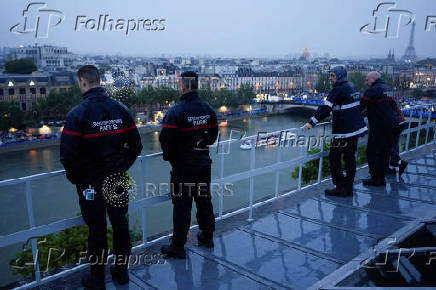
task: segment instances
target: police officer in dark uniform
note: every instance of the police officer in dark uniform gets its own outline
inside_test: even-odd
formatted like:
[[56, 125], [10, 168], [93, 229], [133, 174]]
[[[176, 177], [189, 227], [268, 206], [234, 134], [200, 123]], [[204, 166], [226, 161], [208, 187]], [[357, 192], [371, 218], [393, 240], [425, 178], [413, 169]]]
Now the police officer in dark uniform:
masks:
[[[90, 64], [79, 69], [78, 74], [79, 85], [83, 95], [83, 101], [69, 112], [61, 137], [60, 152], [60, 160], [66, 171], [66, 175], [69, 181], [76, 185], [82, 216], [89, 229], [87, 258], [91, 265], [91, 274], [83, 277], [82, 282], [83, 286], [88, 289], [105, 289], [104, 276], [104, 269], [108, 254], [106, 234], [107, 233], [106, 214], [107, 209], [113, 230], [113, 253], [115, 257], [115, 265], [111, 266], [112, 278], [122, 284], [126, 284], [129, 280], [127, 263], [131, 253], [131, 244], [127, 217], [128, 207], [128, 193], [124, 186], [102, 188], [104, 184], [118, 184], [123, 185], [125, 173], [135, 161], [142, 148], [140, 136], [127, 107], [115, 100], [111, 99], [100, 85], [100, 79], [98, 69]], [[117, 205], [107, 202], [109, 196], [118, 197], [123, 197], [123, 202], [118, 201]], [[117, 180], [107, 180], [111, 178]]]
[[187, 239], [187, 234], [190, 229], [192, 200], [195, 199], [197, 211], [196, 217], [200, 230], [197, 236], [199, 245], [210, 248], [214, 247], [213, 238], [213, 233], [215, 229], [215, 219], [212, 206], [210, 189], [211, 175], [211, 161], [208, 147], [214, 143], [218, 134], [218, 127], [216, 113], [210, 105], [200, 99], [197, 91], [198, 87], [198, 76], [195, 72], [189, 71], [181, 74], [179, 85], [181, 92], [181, 102], [171, 107], [164, 118], [159, 138], [163, 152], [163, 159], [170, 162], [172, 167], [171, 176], [171, 194], [173, 206], [173, 235], [168, 246], [162, 247], [161, 251], [166, 258], [186, 258], [184, 247]]
[[[332, 126], [332, 140], [329, 155], [330, 167], [333, 183], [336, 188], [324, 190], [326, 195], [344, 197], [353, 195], [353, 186], [356, 170], [356, 165], [355, 154], [357, 150], [358, 137], [364, 135], [367, 131], [360, 109], [360, 93], [353, 84], [347, 80], [347, 70], [342, 66], [336, 66], [330, 70], [329, 75], [333, 88], [327, 97], [324, 105], [320, 106], [309, 122], [304, 125], [304, 129], [310, 129], [322, 120], [329, 116], [331, 111], [333, 111]], [[341, 160], [342, 156], [344, 157], [346, 176], [343, 175], [343, 170]]]
[[369, 87], [365, 92], [361, 100], [361, 108], [367, 112], [369, 127], [369, 134], [367, 148], [367, 156], [369, 168], [370, 178], [363, 180], [363, 185], [376, 186], [383, 186], [387, 183], [385, 178], [389, 166], [390, 152], [394, 144], [395, 136], [399, 126], [398, 117], [398, 110], [392, 88], [383, 82], [380, 73], [373, 71], [366, 76], [366, 83]]

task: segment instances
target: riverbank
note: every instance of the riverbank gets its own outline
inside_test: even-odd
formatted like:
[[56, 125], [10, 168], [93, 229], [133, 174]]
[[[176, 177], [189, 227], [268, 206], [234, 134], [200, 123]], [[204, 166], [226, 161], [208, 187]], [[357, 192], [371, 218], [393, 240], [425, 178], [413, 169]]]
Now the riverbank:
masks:
[[[53, 146], [59, 146], [60, 144], [60, 138], [52, 138], [54, 139], [49, 139], [43, 140], [45, 139], [24, 142], [21, 144], [8, 145], [4, 145], [0, 147], [0, 154], [19, 151], [33, 150], [34, 149], [43, 148]], [[157, 126], [142, 127], [138, 127], [140, 134], [142, 134], [156, 131], [160, 131], [160, 125], [155, 125]]]
[[[12, 152], [23, 151], [53, 146], [59, 146], [60, 142], [60, 138], [53, 138], [55, 139], [39, 140], [29, 141], [21, 144], [7, 145], [0, 146], [0, 154]], [[249, 118], [262, 117], [266, 116], [283, 114], [285, 112], [259, 112], [252, 114], [244, 114], [224, 116], [220, 116], [219, 121], [226, 121], [240, 120], [245, 118]], [[159, 125], [152, 126], [148, 126], [138, 127], [139, 134], [144, 134], [157, 131], [159, 133], [161, 126]]]

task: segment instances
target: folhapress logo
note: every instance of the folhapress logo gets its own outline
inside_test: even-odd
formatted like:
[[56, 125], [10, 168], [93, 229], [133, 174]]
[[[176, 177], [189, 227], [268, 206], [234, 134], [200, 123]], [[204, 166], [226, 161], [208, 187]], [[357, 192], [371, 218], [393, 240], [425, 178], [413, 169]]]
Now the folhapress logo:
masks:
[[55, 27], [62, 23], [65, 17], [63, 13], [59, 10], [47, 9], [47, 4], [43, 2], [31, 2], [27, 7], [22, 13], [23, 18], [21, 23], [14, 25], [10, 28], [10, 32], [18, 34], [27, 34], [34, 33], [35, 38], [48, 38], [49, 31], [51, 27]]
[[381, 2], [377, 7], [372, 14], [373, 18], [373, 23], [366, 24], [360, 28], [360, 32], [367, 34], [377, 34], [384, 33], [385, 38], [398, 38], [401, 24], [403, 18], [407, 18], [407, 22], [404, 26], [411, 24], [415, 19], [414, 15], [411, 11], [402, 9], [396, 9], [396, 2]]
[[[166, 29], [165, 23], [167, 19], [161, 18], [142, 18], [138, 19], [126, 18], [113, 18], [108, 14], [101, 14], [96, 17], [88, 17], [84, 15], [75, 16], [75, 25], [71, 28], [76, 32], [105, 32], [118, 31], [123, 32], [128, 35], [136, 31], [162, 31]], [[12, 26], [10, 32], [23, 35], [26, 34], [34, 33], [35, 38], [48, 38], [49, 30], [63, 22], [65, 18], [64, 14], [60, 10], [47, 9], [47, 4], [43, 2], [31, 2], [22, 13], [23, 18], [21, 22]]]
[[151, 19], [135, 19], [111, 18], [109, 14], [101, 14], [97, 17], [89, 18], [84, 15], [80, 15], [76, 17], [75, 27], [74, 30], [77, 31], [82, 31], [82, 30], [91, 32], [96, 31], [119, 31], [123, 32], [127, 35], [132, 32], [137, 31], [160, 31], [165, 30], [165, 23], [166, 19], [159, 18]]

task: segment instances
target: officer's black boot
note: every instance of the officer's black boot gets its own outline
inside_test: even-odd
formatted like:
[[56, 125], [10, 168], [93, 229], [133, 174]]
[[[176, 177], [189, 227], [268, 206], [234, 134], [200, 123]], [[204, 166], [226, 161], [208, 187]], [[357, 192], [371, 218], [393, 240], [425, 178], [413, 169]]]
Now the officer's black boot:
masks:
[[386, 185], [386, 181], [385, 178], [374, 178], [373, 177], [365, 179], [362, 181], [363, 185], [368, 186], [384, 186]]
[[213, 248], [214, 246], [213, 238], [213, 234], [206, 234], [205, 232], [201, 231], [200, 230], [197, 234], [198, 246], [203, 246], [207, 248]]
[[325, 195], [328, 196], [334, 196], [343, 197], [352, 196], [352, 189], [351, 192], [344, 187], [336, 186], [338, 187], [336, 187], [332, 189], [326, 189], [325, 191]]
[[111, 275], [113, 280], [115, 280], [119, 283], [117, 284], [123, 285], [129, 283], [129, 276], [128, 271], [126, 267], [122, 267], [115, 265], [111, 265], [110, 268]]
[[169, 245], [166, 245], [161, 248], [161, 254], [162, 252], [164, 259], [168, 258], [185, 259], [186, 257], [186, 253], [184, 247], [185, 246], [176, 246], [172, 238], [171, 237]]
[[408, 164], [408, 162], [403, 160], [401, 160], [399, 167], [399, 176], [401, 176], [404, 172]]

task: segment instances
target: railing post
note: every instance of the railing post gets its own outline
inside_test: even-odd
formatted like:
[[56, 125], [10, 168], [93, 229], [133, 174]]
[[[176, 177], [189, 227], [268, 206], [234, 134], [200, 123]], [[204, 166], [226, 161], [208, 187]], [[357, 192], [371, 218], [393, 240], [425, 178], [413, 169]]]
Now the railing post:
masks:
[[[323, 162], [323, 158], [321, 155], [319, 162], [318, 174], [318, 178], [317, 183], [319, 184], [321, 183], [322, 175]], [[326, 127], [324, 123], [323, 128], [323, 133], [321, 141], [321, 153], [325, 152], [324, 151], [325, 134], [326, 130], [325, 127]]]
[[[26, 182], [26, 201], [29, 224], [30, 228], [36, 227], [35, 226], [35, 224], [33, 208], [32, 193], [31, 188], [31, 183], [28, 179]], [[31, 240], [32, 254], [34, 265], [35, 274], [35, 278], [37, 283], [40, 283], [41, 280], [40, 273], [38, 255], [37, 238], [32, 238]]]
[[[299, 166], [298, 183], [298, 190], [301, 190], [302, 182], [302, 170], [304, 163], [302, 162], [300, 162]], [[301, 156], [307, 156], [307, 150], [304, 146], [299, 149], [303, 152], [301, 152]], [[300, 133], [303, 132], [304, 138], [309, 142], [306, 137], [308, 137], [305, 135], [307, 135], [304, 129], [300, 129], [299, 131]], [[297, 137], [298, 139], [298, 136]]]
[[435, 143], [436, 141], [436, 122], [432, 122], [433, 126], [432, 125], [433, 133], [433, 143]]
[[[280, 172], [281, 171], [277, 170], [275, 176], [275, 198], [278, 198], [279, 194], [279, 184]], [[280, 163], [281, 157], [281, 147], [282, 149], [281, 142], [281, 132], [278, 143], [277, 156], [276, 162], [277, 164]], [[283, 142], [283, 147], [285, 143], [287, 136], [287, 131], [285, 131], [285, 134]]]
[[416, 137], [415, 148], [418, 148], [419, 144], [419, 139], [420, 135], [421, 127], [422, 118], [423, 110], [421, 110], [420, 113], [417, 133]]
[[[249, 214], [248, 221], [253, 221], [253, 209], [254, 189], [254, 177], [250, 175], [249, 182]], [[256, 138], [253, 138], [251, 142], [252, 145], [250, 153], [250, 170], [254, 170], [255, 168], [255, 158], [256, 142]]]
[[[224, 186], [220, 181], [219, 199], [219, 217], [222, 218], [223, 214], [223, 186]], [[222, 151], [220, 157], [220, 171], [219, 176], [221, 180], [224, 176], [224, 150], [222, 146], [221, 151]], [[217, 149], [218, 153], [220, 153], [219, 149], [218, 151]], [[229, 146], [231, 145], [229, 142]], [[217, 146], [219, 146], [218, 144]], [[230, 151], [230, 148], [229, 149]]]
[[[142, 241], [142, 245], [147, 246], [148, 242], [147, 241], [147, 211], [145, 206], [141, 209], [141, 213]], [[142, 198], [146, 198], [145, 186], [146, 178], [145, 173], [146, 175], [146, 156], [142, 156], [141, 161], [141, 186]]]
[[406, 144], [405, 151], [406, 153], [409, 149], [410, 135], [411, 124], [412, 120], [412, 114], [413, 110], [411, 107], [410, 110], [409, 120], [408, 127], [408, 131], [406, 139]]
[[432, 110], [431, 110], [433, 106], [434, 105], [430, 105], [427, 112], [428, 115], [426, 127], [426, 131], [425, 144], [427, 144], [428, 140], [429, 131], [430, 127], [432, 112]]

